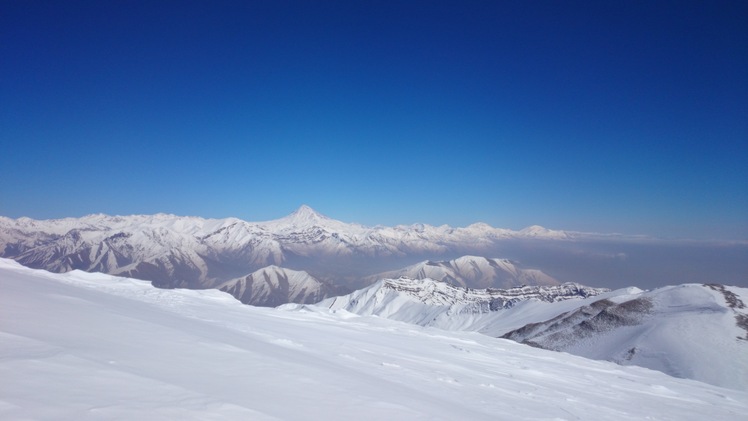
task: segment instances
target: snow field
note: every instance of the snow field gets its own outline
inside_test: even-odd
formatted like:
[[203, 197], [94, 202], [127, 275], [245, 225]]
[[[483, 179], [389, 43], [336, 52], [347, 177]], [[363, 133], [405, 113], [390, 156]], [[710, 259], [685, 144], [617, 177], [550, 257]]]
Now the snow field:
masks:
[[219, 291], [159, 290], [144, 282], [76, 271], [61, 275], [27, 269], [11, 261], [0, 260], [0, 419], [159, 419], [356, 420], [555, 419], [625, 420], [743, 419], [748, 410], [748, 394], [692, 381], [673, 378], [658, 372], [537, 349], [475, 333], [441, 331], [374, 317], [359, 317], [345, 311], [331, 311], [309, 307], [292, 311], [245, 306]]

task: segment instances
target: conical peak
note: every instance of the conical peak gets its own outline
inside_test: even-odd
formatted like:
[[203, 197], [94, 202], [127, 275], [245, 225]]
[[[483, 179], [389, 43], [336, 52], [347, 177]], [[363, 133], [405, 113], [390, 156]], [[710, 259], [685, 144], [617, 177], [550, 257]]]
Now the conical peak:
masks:
[[310, 223], [317, 223], [324, 220], [327, 220], [328, 218], [320, 214], [313, 209], [307, 205], [301, 205], [297, 210], [290, 214], [288, 218], [295, 223], [301, 225], [306, 225]]
[[293, 212], [293, 215], [302, 216], [319, 216], [319, 215], [314, 209], [309, 206], [305, 204], [302, 204], [298, 209]]

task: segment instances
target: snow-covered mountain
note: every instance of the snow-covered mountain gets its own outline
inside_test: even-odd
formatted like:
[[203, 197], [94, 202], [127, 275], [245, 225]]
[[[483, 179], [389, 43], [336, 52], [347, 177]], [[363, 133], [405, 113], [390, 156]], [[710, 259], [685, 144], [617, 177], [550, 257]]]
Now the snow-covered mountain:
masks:
[[114, 217], [103, 215], [90, 215], [79, 219], [69, 218], [57, 220], [37, 221], [26, 218], [13, 219], [0, 218], [0, 249], [4, 257], [11, 257], [28, 267], [41, 268], [56, 272], [66, 272], [74, 269], [130, 276], [153, 281], [157, 286], [202, 288], [211, 286], [211, 277], [208, 272], [211, 253], [209, 246], [200, 240], [200, 232], [216, 230], [230, 221], [204, 220], [197, 218], [182, 218], [161, 214], [149, 216]]
[[534, 226], [527, 227], [519, 231], [520, 234], [525, 237], [540, 237], [544, 238], [565, 239], [569, 239], [573, 238], [576, 234], [564, 231], [556, 230], [551, 230], [541, 226], [537, 225], [532, 225]]
[[[480, 330], [489, 321], [507, 315], [502, 310], [514, 307], [519, 303], [530, 301], [549, 303], [571, 300], [577, 300], [601, 294], [609, 290], [588, 287], [572, 283], [549, 286], [527, 286], [504, 289], [473, 289], [457, 287], [446, 283], [429, 279], [398, 278], [382, 280], [368, 287], [344, 296], [329, 298], [315, 305], [333, 310], [341, 309], [360, 315], [373, 315], [424, 326], [432, 326], [452, 330]], [[547, 313], [540, 313], [534, 317], [542, 317]]]
[[414, 326], [377, 317], [359, 317], [347, 312], [308, 307], [303, 312], [245, 306], [221, 291], [159, 290], [142, 281], [74, 271], [61, 275], [30, 269], [0, 258], [0, 373], [0, 419], [102, 419], [197, 420], [212, 419], [291, 420], [458, 420], [574, 419], [579, 420], [743, 420], [748, 412], [748, 394], [635, 367], [628, 367], [525, 346], [509, 341], [469, 332], [452, 332]]
[[748, 309], [742, 299], [748, 298], [748, 289], [719, 285], [684, 284], [629, 295], [623, 294], [595, 301], [572, 311], [565, 312], [549, 320], [531, 324], [507, 333], [503, 337], [547, 349], [562, 351], [595, 359], [609, 360], [626, 365], [636, 365], [658, 370], [677, 377], [694, 379], [721, 386], [748, 390]]
[[453, 260], [445, 261], [424, 261], [399, 270], [385, 272], [368, 277], [369, 281], [374, 282], [381, 279], [394, 279], [404, 277], [414, 279], [431, 279], [465, 287], [481, 289], [490, 288], [508, 288], [526, 285], [559, 285], [559, 281], [537, 269], [529, 269], [523, 268], [516, 262], [506, 259], [489, 258], [477, 256], [464, 256]]
[[275, 306], [290, 302], [297, 303], [315, 303], [334, 294], [334, 288], [316, 279], [304, 271], [296, 271], [275, 266], [269, 266], [243, 277], [237, 278], [218, 285], [216, 288], [232, 295], [243, 303], [252, 305]]
[[[748, 289], [718, 285], [689, 284], [646, 291], [634, 288], [609, 291], [572, 284], [515, 288], [504, 290], [477, 290], [457, 288], [442, 282], [401, 278], [380, 281], [376, 284], [348, 295], [322, 301], [316, 305], [333, 310], [342, 309], [360, 315], [373, 315], [423, 326], [431, 326], [454, 331], [476, 331], [490, 336], [507, 338], [534, 346], [627, 365], [637, 365], [661, 371], [673, 376], [694, 379], [725, 387], [748, 390], [748, 310], [745, 305]], [[286, 308], [303, 308], [289, 304]]]
[[[534, 228], [528, 232], [493, 228], [481, 223], [462, 228], [417, 224], [409, 226], [371, 227], [341, 222], [322, 215], [307, 206], [302, 207], [282, 219], [265, 222], [251, 223], [234, 218], [208, 219], [163, 214], [124, 216], [91, 215], [83, 217], [52, 220], [13, 219], [0, 217], [0, 257], [9, 257], [29, 267], [61, 272], [77, 269], [92, 272], [100, 272], [149, 280], [159, 287], [210, 288], [271, 265], [306, 271], [318, 279], [334, 282], [339, 286], [360, 286], [364, 277], [390, 268], [428, 258], [487, 251], [500, 239], [545, 236], [559, 239], [559, 233]], [[534, 280], [529, 272], [524, 273], [529, 283], [544, 283], [549, 280], [543, 277]], [[488, 282], [486, 277], [477, 272], [471, 285]], [[471, 279], [467, 274], [461, 273], [458, 278]], [[564, 238], [575, 235], [566, 232]]]

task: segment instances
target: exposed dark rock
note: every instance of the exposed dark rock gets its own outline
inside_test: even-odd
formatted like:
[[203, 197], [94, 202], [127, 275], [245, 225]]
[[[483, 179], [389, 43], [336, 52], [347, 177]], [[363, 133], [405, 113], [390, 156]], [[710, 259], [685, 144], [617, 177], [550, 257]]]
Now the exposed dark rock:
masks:
[[703, 284], [711, 289], [722, 293], [727, 304], [735, 312], [736, 324], [739, 328], [743, 329], [746, 333], [745, 337], [738, 336], [737, 338], [743, 340], [748, 340], [748, 315], [736, 311], [736, 309], [743, 309], [747, 307], [742, 300], [737, 295], [731, 291], [727, 290], [725, 286], [720, 284]]
[[724, 285], [718, 284], [703, 284], [706, 286], [714, 290], [722, 293], [729, 307], [735, 309], [735, 308], [742, 309], [746, 307], [742, 300], [738, 296], [732, 292], [726, 289]]
[[641, 297], [618, 304], [606, 299], [599, 300], [587, 306], [560, 315], [541, 323], [532, 323], [505, 334], [501, 337], [534, 346], [548, 349], [559, 350], [565, 345], [576, 341], [580, 339], [590, 337], [598, 333], [608, 331], [622, 327], [639, 324], [643, 318], [647, 316], [652, 308], [651, 300]]

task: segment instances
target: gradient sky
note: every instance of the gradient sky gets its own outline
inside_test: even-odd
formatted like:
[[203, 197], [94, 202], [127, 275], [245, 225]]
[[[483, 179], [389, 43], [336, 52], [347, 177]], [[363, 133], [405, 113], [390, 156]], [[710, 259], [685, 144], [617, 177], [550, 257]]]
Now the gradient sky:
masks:
[[422, 223], [462, 226], [479, 221], [515, 230], [535, 223], [554, 229], [641, 234], [680, 238], [748, 239], [748, 1], [633, 1], [613, 2], [475, 1], [299, 1], [1, 1], [0, 8], [0, 215], [43, 219], [99, 213], [123, 215], [160, 212], [208, 217], [235, 217], [255, 221], [278, 218], [305, 203], [336, 219], [370, 225]]

